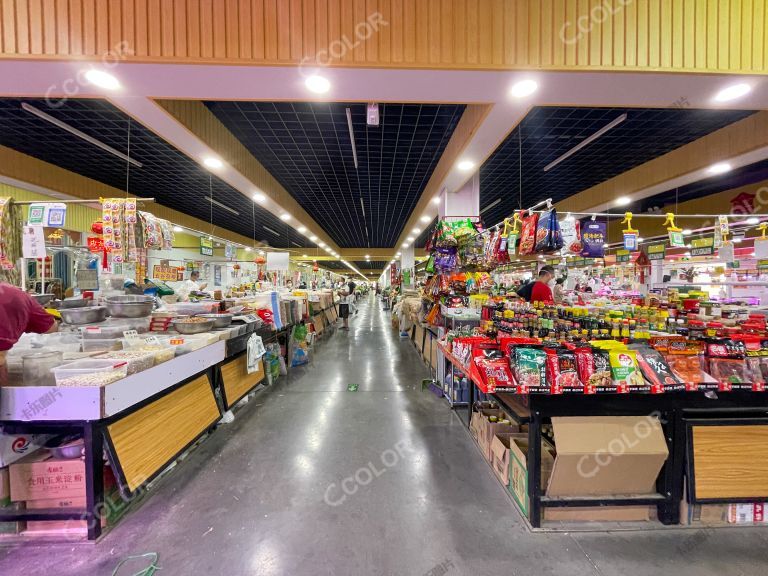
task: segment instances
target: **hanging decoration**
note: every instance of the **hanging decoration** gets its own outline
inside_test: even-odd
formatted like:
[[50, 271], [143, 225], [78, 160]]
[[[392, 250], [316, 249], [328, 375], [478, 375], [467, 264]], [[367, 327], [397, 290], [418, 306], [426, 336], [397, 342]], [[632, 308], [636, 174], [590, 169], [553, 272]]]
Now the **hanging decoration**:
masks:
[[632, 220], [633, 216], [632, 212], [626, 212], [624, 218], [621, 223], [628, 225], [623, 231], [623, 239], [624, 250], [633, 251], [637, 250], [638, 242], [637, 244], [638, 231], [632, 228]]
[[670, 247], [685, 247], [685, 242], [681, 229], [675, 225], [675, 214], [670, 212], [666, 214], [666, 219], [662, 226], [667, 226], [668, 235], [670, 244]]

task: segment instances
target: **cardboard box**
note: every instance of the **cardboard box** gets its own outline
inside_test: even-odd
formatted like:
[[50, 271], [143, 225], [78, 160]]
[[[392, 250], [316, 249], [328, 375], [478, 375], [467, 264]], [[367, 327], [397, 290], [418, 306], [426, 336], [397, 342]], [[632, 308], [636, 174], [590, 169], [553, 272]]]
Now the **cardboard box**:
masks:
[[470, 432], [473, 438], [480, 444], [481, 437], [484, 432], [485, 424], [489, 416], [503, 416], [503, 412], [499, 409], [494, 409], [481, 407], [477, 409], [473, 409], [472, 416], [470, 422]]
[[67, 460], [58, 460], [51, 458], [49, 454], [45, 452], [31, 455], [20, 460], [10, 466], [10, 492], [12, 501], [27, 501], [45, 499], [77, 498], [85, 495], [85, 464], [81, 459]]
[[487, 460], [491, 463], [491, 446], [496, 435], [501, 433], [501, 435], [519, 433], [519, 428], [513, 424], [501, 424], [497, 422], [493, 423], [486, 419], [478, 442], [483, 453]]
[[595, 496], [652, 494], [656, 492], [655, 486], [658, 475], [668, 456], [666, 441], [659, 421], [655, 418], [642, 416], [638, 417], [584, 417], [552, 418], [553, 432], [557, 453], [547, 491], [548, 496]]
[[604, 507], [600, 507], [544, 508], [543, 519], [547, 521], [582, 522], [617, 522], [648, 521], [650, 517], [650, 506], [608, 506]]
[[510, 481], [511, 443], [515, 438], [525, 441], [527, 440], [527, 434], [513, 433], [497, 433], [491, 442], [490, 451], [490, 463], [494, 472], [504, 486], [509, 487]]
[[49, 435], [19, 435], [7, 434], [0, 432], [0, 467], [5, 467], [33, 453], [43, 446], [47, 440], [52, 437]]
[[749, 503], [747, 504], [730, 504], [728, 507], [728, 523], [733, 524], [761, 524], [766, 522], [765, 513], [766, 503]]
[[[87, 520], [70, 520], [38, 521], [28, 521], [26, 532], [33, 532], [38, 533], [45, 532], [68, 533], [80, 533], [87, 532]], [[86, 497], [83, 495], [75, 498], [61, 498], [34, 500], [29, 501], [25, 504], [27, 509], [86, 509]], [[102, 521], [102, 526], [106, 526], [106, 517]]]
[[[19, 521], [15, 522], [0, 522], [0, 534], [18, 534], [24, 531], [27, 527], [27, 523], [23, 521]], [[24, 510], [24, 503], [11, 503], [6, 506], [12, 511]]]
[[[527, 434], [518, 434], [510, 437], [510, 454], [509, 489], [514, 499], [525, 516], [529, 515], [528, 479], [527, 456], [529, 443]], [[547, 486], [554, 463], [554, 448], [546, 441], [542, 439], [541, 456], [541, 485], [542, 491]]]
[[0, 468], [0, 507], [8, 506], [11, 502], [10, 497], [10, 477], [9, 470], [6, 466], [6, 468]]

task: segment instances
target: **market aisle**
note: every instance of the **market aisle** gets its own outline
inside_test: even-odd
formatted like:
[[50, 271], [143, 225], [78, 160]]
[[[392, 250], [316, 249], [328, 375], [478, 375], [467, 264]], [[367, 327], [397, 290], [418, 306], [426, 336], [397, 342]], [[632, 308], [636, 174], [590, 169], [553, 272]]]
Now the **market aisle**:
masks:
[[742, 575], [765, 574], [768, 540], [762, 530], [736, 529], [695, 532], [667, 531], [650, 534], [530, 534], [462, 425], [445, 404], [419, 386], [428, 373], [410, 342], [401, 342], [374, 297], [359, 304], [360, 313], [351, 319], [349, 332], [337, 331], [321, 340], [310, 366], [293, 371], [288, 379], [262, 393], [236, 414], [236, 421], [220, 429], [182, 463], [141, 505], [98, 544], [0, 549], [0, 574], [109, 575], [121, 557], [158, 551], [164, 575], [308, 576], [331, 575], [448, 575], [547, 574], [654, 575], [666, 572], [679, 576]]

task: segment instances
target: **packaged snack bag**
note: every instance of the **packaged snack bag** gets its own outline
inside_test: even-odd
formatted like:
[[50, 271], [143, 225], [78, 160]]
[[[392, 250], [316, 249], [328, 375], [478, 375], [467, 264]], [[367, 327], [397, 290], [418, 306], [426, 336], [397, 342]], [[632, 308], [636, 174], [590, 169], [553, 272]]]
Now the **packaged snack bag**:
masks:
[[560, 394], [564, 392], [582, 392], [582, 387], [578, 377], [576, 361], [576, 357], [574, 353], [564, 348], [549, 348], [545, 350], [546, 355], [547, 380], [552, 394]]
[[752, 390], [752, 383], [746, 361], [746, 349], [743, 342], [728, 339], [706, 342], [706, 354], [709, 364], [709, 374], [719, 382], [718, 390], [723, 391], [729, 391], [733, 389]]
[[597, 349], [593, 351], [594, 372], [590, 378], [590, 383], [594, 388], [596, 392], [614, 392], [611, 368], [609, 356], [609, 351]]
[[522, 228], [519, 249], [519, 254], [524, 255], [533, 254], [536, 242], [537, 225], [538, 219], [538, 214], [534, 213], [530, 215], [522, 218]]
[[513, 379], [507, 360], [504, 358], [493, 358], [475, 357], [474, 362], [480, 377], [480, 381], [486, 386], [483, 390], [483, 386], [479, 386], [482, 392], [487, 393], [494, 393], [498, 391], [515, 391], [515, 387]]
[[674, 340], [669, 342], [668, 349], [664, 356], [673, 374], [683, 382], [686, 391], [709, 390], [717, 390], [718, 382], [705, 371], [706, 365], [701, 342], [697, 342], [681, 340]]
[[543, 350], [535, 348], [519, 347], [515, 349], [516, 378], [518, 385], [518, 393], [526, 394], [532, 392], [547, 392], [548, 388], [546, 384], [546, 354]]
[[666, 391], [676, 391], [685, 389], [682, 381], [672, 373], [671, 369], [660, 352], [647, 345], [630, 346], [636, 353], [638, 365], [643, 376], [650, 385], [650, 389], [651, 393], [662, 393]]
[[574, 351], [579, 379], [583, 386], [583, 390], [585, 394], [595, 394], [595, 382], [592, 377], [596, 372], [593, 352], [590, 347], [577, 347]]
[[636, 355], [634, 351], [626, 349], [613, 349], [609, 351], [609, 360], [611, 369], [612, 379], [618, 393], [628, 393], [632, 387], [643, 387], [645, 383], [639, 371]]

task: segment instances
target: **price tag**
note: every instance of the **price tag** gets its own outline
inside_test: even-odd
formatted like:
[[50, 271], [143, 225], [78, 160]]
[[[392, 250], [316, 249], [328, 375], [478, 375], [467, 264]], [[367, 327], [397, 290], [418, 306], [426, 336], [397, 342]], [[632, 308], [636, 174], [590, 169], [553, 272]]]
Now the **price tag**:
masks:
[[93, 334], [100, 334], [102, 329], [98, 326], [89, 326], [84, 329], [86, 333]]
[[171, 338], [170, 340], [170, 344], [173, 345], [180, 345], [184, 344], [185, 341], [184, 338]]
[[151, 346], [161, 346], [161, 344], [157, 336], [152, 335], [144, 338], [144, 343]]
[[122, 332], [128, 346], [129, 347], [136, 347], [141, 345], [141, 341], [136, 330], [130, 330]]

